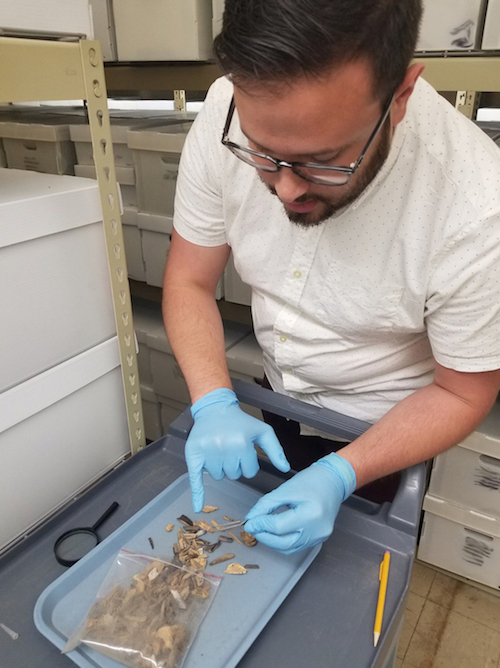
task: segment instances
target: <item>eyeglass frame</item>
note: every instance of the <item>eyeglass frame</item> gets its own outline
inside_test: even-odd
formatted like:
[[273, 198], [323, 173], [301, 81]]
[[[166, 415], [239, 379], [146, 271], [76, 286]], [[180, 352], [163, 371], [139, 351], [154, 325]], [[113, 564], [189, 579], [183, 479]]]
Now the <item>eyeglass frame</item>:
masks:
[[[343, 186], [348, 184], [353, 174], [357, 171], [370, 147], [382, 128], [389, 114], [396, 93], [391, 95], [383, 109], [382, 114], [357, 160], [349, 166], [332, 166], [315, 163], [292, 162], [281, 160], [260, 152], [239, 145], [229, 140], [228, 137], [229, 130], [235, 109], [234, 95], [230, 103], [221, 139], [222, 144], [228, 148], [234, 155], [250, 166], [253, 166], [260, 171], [265, 171], [269, 173], [278, 173], [282, 167], [286, 167], [290, 169], [301, 178], [308, 181], [319, 185], [334, 186]], [[348, 174], [348, 178], [346, 182], [341, 184], [333, 183], [325, 183], [313, 177], [308, 177], [295, 170], [301, 168], [310, 168], [328, 171], [335, 171]], [[257, 164], [253, 165], [244, 160], [232, 149], [235, 149], [268, 160], [276, 166], [276, 170], [268, 170], [264, 169]]]

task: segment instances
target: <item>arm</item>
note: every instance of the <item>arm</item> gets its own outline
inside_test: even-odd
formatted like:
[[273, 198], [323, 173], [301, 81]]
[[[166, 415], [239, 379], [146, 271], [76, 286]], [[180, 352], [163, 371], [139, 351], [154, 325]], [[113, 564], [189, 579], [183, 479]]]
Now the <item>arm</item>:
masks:
[[337, 453], [352, 465], [356, 473], [358, 487], [371, 481], [429, 459], [457, 444], [473, 431], [488, 414], [498, 394], [500, 386], [500, 370], [478, 373], [464, 373], [445, 368], [436, 362], [434, 379], [431, 384], [417, 391], [399, 403], [366, 432]]
[[[478, 373], [458, 372], [436, 364], [435, 376], [432, 383], [409, 396], [394, 407], [379, 421], [349, 445], [321, 459], [260, 499], [247, 515], [246, 530], [267, 545], [288, 554], [324, 541], [331, 533], [341, 504], [356, 488], [376, 479], [431, 458], [455, 445], [472, 432], [488, 413], [494, 403], [500, 387], [500, 370]], [[284, 505], [291, 509], [277, 515], [270, 514]]]
[[166, 330], [172, 350], [184, 374], [193, 403], [216, 388], [231, 388], [226, 361], [222, 321], [215, 299], [216, 286], [221, 276], [230, 253], [229, 245], [210, 247], [199, 246], [185, 240], [174, 230], [164, 279], [163, 294], [163, 312]]
[[228, 245], [209, 247], [198, 246], [187, 241], [174, 231], [164, 281], [163, 313], [170, 344], [185, 376], [193, 403], [191, 410], [195, 422], [186, 444], [185, 454], [190, 478], [194, 510], [199, 513], [204, 505], [203, 470], [207, 470], [214, 479], [248, 477], [256, 476], [259, 466], [254, 445], [259, 445], [268, 455], [273, 464], [284, 472], [290, 468], [277, 438], [271, 427], [241, 411], [236, 396], [232, 390], [226, 360], [222, 321], [215, 300], [216, 287], [230, 253]]

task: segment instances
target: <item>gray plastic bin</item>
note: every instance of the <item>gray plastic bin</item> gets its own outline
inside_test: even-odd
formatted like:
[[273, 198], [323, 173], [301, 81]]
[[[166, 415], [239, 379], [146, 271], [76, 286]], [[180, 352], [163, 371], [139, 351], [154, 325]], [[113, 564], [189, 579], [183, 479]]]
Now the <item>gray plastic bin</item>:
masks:
[[[405, 470], [397, 496], [392, 503], [377, 505], [352, 495], [342, 506], [331, 538], [325, 542], [319, 554], [255, 641], [238, 665], [242, 668], [273, 666], [328, 668], [393, 668], [414, 556], [425, 478], [425, 465]], [[193, 420], [186, 410], [170, 427], [169, 433], [124, 463], [63, 510], [0, 557], [0, 621], [20, 634], [16, 641], [0, 630], [1, 668], [49, 668], [69, 667], [75, 665], [35, 629], [32, 610], [41, 593], [66, 570], [54, 559], [53, 546], [57, 536], [69, 528], [86, 525], [114, 500], [121, 505], [98, 532], [105, 538], [186, 471], [183, 448]], [[352, 439], [370, 427], [366, 423], [313, 407], [252, 385], [235, 381], [235, 389], [241, 401]], [[382, 635], [378, 647], [373, 648], [373, 627], [378, 591], [378, 569], [386, 548], [391, 551], [391, 564]], [[264, 459], [258, 476], [244, 483], [264, 493], [274, 488], [291, 474], [282, 475]]]

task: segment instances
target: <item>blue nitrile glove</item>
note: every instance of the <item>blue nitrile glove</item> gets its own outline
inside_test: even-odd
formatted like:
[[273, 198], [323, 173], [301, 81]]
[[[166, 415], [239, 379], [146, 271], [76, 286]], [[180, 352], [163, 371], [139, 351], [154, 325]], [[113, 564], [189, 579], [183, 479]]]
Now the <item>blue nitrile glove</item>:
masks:
[[227, 388], [219, 388], [207, 394], [192, 405], [191, 410], [194, 423], [186, 443], [185, 454], [190, 479], [194, 512], [200, 512], [204, 504], [204, 494], [202, 478], [204, 468], [215, 480], [220, 480], [225, 476], [234, 480], [242, 476], [249, 478], [255, 476], [259, 469], [255, 445], [259, 446], [267, 455], [276, 468], [284, 472], [289, 470], [290, 466], [272, 427], [242, 411], [235, 393]]
[[[350, 463], [335, 453], [331, 453], [295, 475], [275, 489], [262, 497], [248, 513], [246, 517], [245, 531], [251, 533], [260, 542], [285, 554], [290, 554], [315, 545], [326, 540], [332, 532], [341, 503], [356, 490], [356, 474]], [[286, 505], [291, 509], [278, 514], [270, 514]]]

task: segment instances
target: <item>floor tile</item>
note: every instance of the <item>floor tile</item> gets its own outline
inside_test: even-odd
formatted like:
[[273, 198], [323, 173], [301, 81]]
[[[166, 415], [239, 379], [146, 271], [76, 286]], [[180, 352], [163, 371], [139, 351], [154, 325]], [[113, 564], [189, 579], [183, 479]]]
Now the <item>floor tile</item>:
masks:
[[436, 573], [436, 571], [419, 562], [415, 561], [413, 566], [409, 590], [409, 591], [426, 598], [429, 592]]
[[500, 632], [500, 597], [464, 583], [438, 572], [433, 581], [427, 598], [429, 600], [499, 632]]
[[397, 656], [402, 659], [403, 659], [405, 655], [425, 602], [425, 598], [410, 591], [408, 595], [404, 616], [404, 622], [398, 645]]
[[500, 633], [433, 602], [427, 599], [424, 606], [403, 662], [403, 668], [422, 668], [496, 668], [500, 657]]

